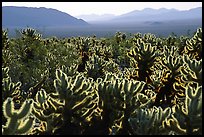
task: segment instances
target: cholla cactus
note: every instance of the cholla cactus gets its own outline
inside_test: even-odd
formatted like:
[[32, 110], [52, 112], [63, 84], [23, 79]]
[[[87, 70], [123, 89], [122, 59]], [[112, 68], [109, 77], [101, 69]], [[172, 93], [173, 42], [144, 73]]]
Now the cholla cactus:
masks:
[[136, 111], [136, 115], [134, 117], [130, 117], [128, 120], [132, 128], [134, 134], [137, 135], [165, 135], [169, 134], [169, 131], [165, 129], [165, 128], [162, 124], [162, 122], [169, 118], [171, 113], [171, 109], [169, 107], [163, 110], [161, 107], [156, 107], [154, 106], [153, 108], [145, 109], [139, 109]]
[[188, 56], [184, 55], [184, 58], [183, 59], [185, 63], [185, 66], [183, 70], [182, 68], [182, 72], [184, 81], [190, 82], [194, 81], [192, 82], [198, 82], [200, 86], [201, 84], [202, 86], [202, 59], [198, 61], [196, 59], [190, 60]]
[[74, 124], [83, 126], [88, 124], [91, 120], [95, 113], [97, 113], [96, 108], [97, 110], [98, 104], [98, 94], [94, 88], [94, 86], [93, 79], [89, 78], [90, 79], [85, 78], [82, 74], [79, 73], [76, 77], [72, 78], [73, 77], [68, 76], [60, 70], [58, 68], [56, 71], [56, 75], [57, 79], [54, 81], [54, 85], [58, 94], [59, 94], [59, 98], [64, 101], [65, 104], [63, 112], [63, 118], [65, 126], [67, 123], [65, 122], [71, 123], [69, 124], [74, 123]]
[[88, 62], [87, 63], [86, 70], [88, 74], [88, 76], [94, 78], [94, 80], [95, 80], [100, 77], [104, 75], [104, 67], [106, 64], [106, 63], [101, 57], [100, 59], [98, 55], [93, 55], [95, 56], [90, 57], [90, 61]]
[[34, 128], [32, 132], [32, 134], [54, 134], [55, 130], [56, 130], [61, 127], [60, 126], [59, 124], [62, 120], [61, 121], [62, 116], [62, 112], [64, 105], [58, 98], [58, 94], [57, 93], [53, 93], [47, 94], [45, 90], [44, 89], [40, 89], [42, 90], [38, 91], [35, 97], [34, 107], [33, 108], [32, 112], [38, 119], [43, 126], [44, 124], [44, 130], [41, 130], [41, 127]]
[[181, 106], [178, 105], [173, 108], [173, 111], [174, 113], [171, 119], [168, 120], [163, 123], [169, 130], [173, 130], [176, 134], [193, 135], [201, 135], [202, 133], [202, 86], [199, 86], [197, 83], [196, 88], [189, 86], [186, 88], [186, 92], [185, 105]]
[[88, 61], [86, 67], [86, 71], [89, 77], [92, 77], [95, 81], [98, 78], [102, 78], [104, 77], [106, 72], [111, 72], [118, 73], [119, 69], [119, 66], [114, 62], [112, 61], [114, 60], [106, 61], [102, 58], [98, 58], [100, 57], [98, 55], [94, 55], [90, 57], [90, 61]]
[[138, 39], [136, 48], [132, 49], [128, 54], [129, 57], [134, 61], [136, 65], [132, 66], [135, 67], [138, 69], [139, 81], [146, 81], [144, 82], [150, 81], [149, 75], [150, 76], [152, 72], [151, 68], [154, 64], [156, 61], [156, 57], [157, 59], [158, 53], [156, 51], [156, 46], [151, 46], [151, 44], [149, 43], [144, 43], [142, 40]]
[[176, 45], [176, 40], [177, 42], [176, 36], [172, 36], [170, 35], [164, 42], [165, 45], [167, 45], [167, 47], [171, 47]]
[[31, 99], [25, 101], [19, 110], [15, 110], [14, 107], [14, 101], [13, 103], [12, 98], [8, 97], [10, 98], [5, 99], [7, 100], [3, 103], [3, 113], [6, 118], [7, 118], [7, 122], [5, 126], [2, 127], [2, 134], [5, 135], [14, 135], [27, 134], [32, 127], [33, 126], [33, 122], [34, 118], [31, 116], [29, 116], [32, 109], [32, 104], [33, 100], [29, 100]]
[[3, 30], [2, 28], [2, 49], [7, 49], [9, 45], [8, 32], [8, 30]]
[[124, 74], [125, 78], [130, 79], [128, 80], [132, 79], [137, 80], [139, 78], [138, 71], [136, 68], [125, 68], [124, 70]]
[[71, 65], [73, 66], [67, 67], [64, 65], [62, 65], [61, 70], [66, 74], [68, 75], [66, 76], [73, 76], [78, 74], [77, 68], [78, 70], [78, 65], [76, 64]]
[[164, 62], [168, 62], [168, 59], [166, 59], [170, 56], [176, 57], [179, 56], [179, 48], [175, 46], [167, 47], [166, 45], [162, 47], [164, 48], [160, 51], [162, 52], [161, 55], [162, 56], [161, 61], [164, 61], [161, 63], [167, 64]]
[[11, 79], [11, 78], [8, 73], [9, 73], [9, 69], [7, 66], [6, 68], [2, 68], [2, 79], [3, 77], [2, 82], [2, 104], [4, 100], [5, 101], [7, 97], [14, 97], [14, 101], [18, 104], [20, 104], [22, 100], [22, 98], [20, 88], [22, 84], [21, 82], [13, 83]]
[[142, 38], [142, 40], [146, 43], [151, 43], [152, 46], [156, 46], [157, 40], [155, 35], [150, 33], [145, 33]]
[[202, 28], [201, 28], [197, 29], [197, 30], [195, 34], [191, 39], [186, 41], [186, 46], [184, 47], [185, 53], [189, 55], [191, 59], [195, 59], [198, 60], [202, 59]]
[[23, 39], [28, 39], [26, 38], [30, 39], [30, 38], [34, 40], [40, 40], [42, 36], [41, 34], [36, 33], [36, 30], [31, 28], [26, 28], [28, 29], [23, 29], [21, 32], [22, 36], [23, 34]]
[[[103, 110], [102, 117], [106, 118], [107, 119], [109, 124], [105, 126], [107, 126], [111, 127], [111, 131], [110, 134], [119, 134], [117, 133], [123, 134], [127, 134], [131, 133], [131, 131], [130, 126], [128, 122], [128, 118], [132, 115], [133, 111], [138, 108], [146, 107], [151, 104], [152, 104], [152, 99], [141, 93], [139, 93], [143, 90], [145, 83], [143, 82], [119, 78], [115, 75], [110, 73], [107, 73], [105, 78], [104, 81], [102, 79], [98, 79], [98, 87], [99, 97], [101, 97], [101, 107]], [[109, 119], [106, 117], [110, 117]]]
[[175, 105], [176, 104], [175, 97], [184, 97], [185, 89], [185, 83], [182, 79], [182, 75], [181, 70], [183, 66], [183, 62], [182, 57], [177, 55], [177, 52], [169, 51], [163, 54], [165, 54], [165, 58], [162, 59], [163, 70], [161, 72], [160, 77], [161, 75], [160, 81], [160, 85], [158, 86], [157, 84], [157, 87], [156, 92], [158, 93], [155, 101], [155, 105], [157, 106], [162, 105], [163, 107]]
[[139, 32], [135, 34], [134, 35], [134, 39], [132, 40], [138, 40], [136, 39], [142, 38], [142, 34]]
[[122, 38], [122, 34], [123, 36], [122, 32], [116, 32], [115, 37], [116, 42], [119, 44], [123, 39]]

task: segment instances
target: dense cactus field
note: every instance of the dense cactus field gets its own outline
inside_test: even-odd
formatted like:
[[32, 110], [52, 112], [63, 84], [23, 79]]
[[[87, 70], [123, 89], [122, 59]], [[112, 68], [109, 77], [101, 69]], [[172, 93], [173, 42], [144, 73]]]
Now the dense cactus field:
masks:
[[8, 38], [8, 34], [7, 30], [2, 30], [2, 112], [2, 135], [9, 135], [101, 135], [202, 135], [202, 28], [198, 28], [196, 32], [193, 36], [179, 36], [171, 35], [165, 38], [161, 37], [157, 37], [153, 34], [148, 33], [144, 34], [138, 33], [128, 36], [124, 33], [118, 32], [112, 38], [82, 37], [59, 38], [55, 37], [45, 38], [35, 30], [31, 28], [22, 29], [19, 38]]

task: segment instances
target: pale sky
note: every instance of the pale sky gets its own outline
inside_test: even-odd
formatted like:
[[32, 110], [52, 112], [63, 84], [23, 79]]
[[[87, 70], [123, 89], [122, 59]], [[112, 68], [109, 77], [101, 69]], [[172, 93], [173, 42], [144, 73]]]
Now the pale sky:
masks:
[[202, 2], [2, 2], [2, 6], [16, 6], [35, 7], [43, 7], [56, 9], [60, 11], [65, 12], [73, 16], [75, 16], [87, 14], [99, 14], [97, 15], [108, 14], [120, 15], [135, 10], [141, 10], [145, 8], [151, 8], [155, 9], [164, 8], [170, 9], [172, 8], [180, 10], [187, 10], [192, 8], [201, 7], [202, 7]]

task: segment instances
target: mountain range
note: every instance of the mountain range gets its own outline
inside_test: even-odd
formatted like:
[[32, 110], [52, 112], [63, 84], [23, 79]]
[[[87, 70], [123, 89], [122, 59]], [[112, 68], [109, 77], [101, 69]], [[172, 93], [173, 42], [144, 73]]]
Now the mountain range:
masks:
[[98, 15], [94, 14], [90, 15], [73, 16], [67, 13], [54, 9], [46, 8], [42, 7], [38, 8], [24, 7], [4, 6], [6, 7], [2, 7], [2, 28], [9, 28], [9, 36], [15, 36], [15, 30], [20, 28], [31, 27], [37, 29], [42, 32], [44, 36], [58, 36], [62, 37], [73, 36], [88, 36], [98, 34], [96, 35], [101, 37], [114, 35], [115, 33], [119, 31], [131, 33], [135, 33], [139, 32], [144, 33], [150, 32], [159, 35], [168, 36], [172, 32], [181, 35], [185, 34], [189, 30], [195, 30], [200, 27], [202, 27], [202, 7], [195, 8], [188, 10], [167, 9], [165, 8], [158, 9], [146, 8], [142, 10], [136, 10], [120, 15], [106, 14], [102, 15]]
[[182, 11], [174, 9], [170, 9], [162, 8], [158, 9], [146, 8], [142, 10], [136, 10], [120, 15], [116, 16], [112, 14], [96, 15], [98, 14], [83, 15], [77, 16], [75, 17], [68, 14], [55, 9], [46, 8], [42, 7], [38, 8], [25, 7], [5, 6], [6, 7], [2, 7], [2, 26], [5, 27], [24, 27], [29, 26], [34, 27], [40, 27], [44, 26], [48, 27], [53, 26], [86, 26], [90, 24], [114, 24], [135, 23], [139, 22], [141, 23], [160, 24], [165, 21], [186, 20], [202, 20], [202, 7], [195, 8], [188, 10], [184, 10]]
[[154, 22], [152, 23], [159, 22], [167, 21], [184, 20], [192, 20], [197, 19], [195, 20], [201, 19], [202, 21], [202, 7], [197, 7], [199, 8], [195, 8], [188, 10], [182, 10], [170, 9], [162, 8], [158, 9], [146, 8], [142, 10], [135, 10], [121, 15], [115, 16], [114, 15], [110, 16], [104, 20], [102, 15], [98, 16], [94, 15], [95, 19], [90, 15], [77, 16], [80, 17], [89, 23], [101, 23], [103, 20], [103, 23], [108, 22], [113, 24], [118, 23], [126, 23], [145, 22]]
[[78, 19], [64, 12], [54, 9], [41, 7], [40, 8], [22, 7], [8, 6], [4, 6], [6, 7], [2, 7], [2, 26], [5, 27], [27, 27], [25, 26], [34, 27], [45, 27], [68, 26], [84, 26], [88, 25], [88, 23], [81, 19]]

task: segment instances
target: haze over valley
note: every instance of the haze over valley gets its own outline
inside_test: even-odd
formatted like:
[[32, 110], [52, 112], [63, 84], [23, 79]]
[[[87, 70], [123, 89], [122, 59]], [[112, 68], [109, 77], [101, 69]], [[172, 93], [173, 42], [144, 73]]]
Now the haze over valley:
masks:
[[42, 7], [38, 8], [9, 6], [2, 6], [2, 28], [9, 30], [9, 36], [15, 37], [15, 30], [27, 27], [35, 28], [41, 32], [45, 37], [54, 36], [62, 37], [81, 36], [91, 36], [95, 35], [98, 37], [105, 37], [112, 36], [119, 31], [127, 33], [135, 33], [139, 32], [144, 33], [153, 33], [157, 35], [164, 36], [168, 36], [173, 32], [178, 35], [186, 35], [189, 30], [193, 31], [202, 26], [202, 7], [193, 8], [188, 10], [183, 10], [160, 8], [161, 9], [145, 8], [142, 10], [134, 10], [130, 12], [119, 15], [109, 14], [100, 14], [102, 15], [94, 14], [85, 14], [76, 16], [54, 9]]

